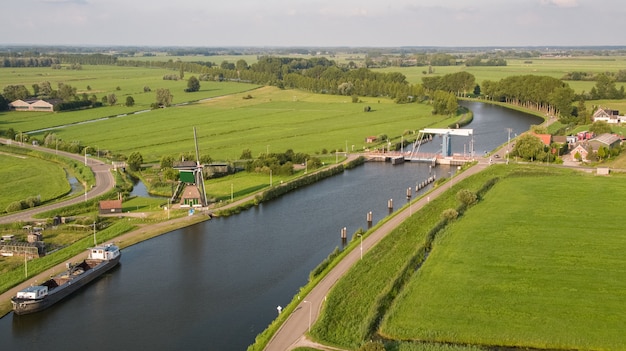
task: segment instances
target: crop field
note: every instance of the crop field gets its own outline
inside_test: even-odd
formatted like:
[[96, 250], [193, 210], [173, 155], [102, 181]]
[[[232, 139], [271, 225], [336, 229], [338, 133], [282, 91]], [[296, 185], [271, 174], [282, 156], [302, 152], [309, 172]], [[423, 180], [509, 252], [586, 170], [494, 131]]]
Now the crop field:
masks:
[[[330, 152], [347, 148], [357, 151], [369, 146], [365, 141], [366, 136], [385, 134], [398, 140], [404, 132], [418, 130], [426, 126], [445, 125], [446, 117], [433, 116], [429, 104], [410, 104], [398, 105], [387, 99], [364, 99], [363, 103], [351, 103], [350, 97], [313, 94], [295, 90], [281, 90], [270, 86], [243, 93], [222, 97], [184, 106], [154, 110], [143, 113], [62, 128], [54, 131], [62, 140], [77, 140], [83, 145], [95, 146], [128, 155], [135, 150], [142, 153], [145, 161], [158, 161], [162, 155], [176, 155], [194, 150], [193, 127], [197, 129], [200, 154], [208, 154], [215, 160], [238, 160], [244, 149], [250, 149], [254, 157], [263, 152], [283, 152], [288, 149], [313, 154], [322, 154], [325, 149]], [[362, 112], [365, 105], [373, 107], [371, 112]], [[242, 98], [251, 94], [251, 100]]]
[[626, 246], [626, 236], [621, 225], [621, 200], [626, 194], [623, 174], [603, 177], [567, 172], [539, 173], [535, 175], [506, 177], [496, 184], [478, 205], [469, 209], [464, 216], [440, 233], [426, 262], [405, 287], [382, 322], [380, 333], [392, 339], [437, 341], [449, 343], [563, 349], [623, 350], [626, 346], [626, 338], [623, 327], [626, 323], [626, 272], [622, 259]]
[[[24, 200], [29, 197], [35, 197], [40, 196], [43, 202], [62, 196], [70, 191], [70, 186], [66, 177], [65, 171], [62, 167], [55, 163], [29, 157], [9, 154], [2, 152], [2, 148], [0, 148], [0, 163], [3, 165], [0, 168], [0, 195], [0, 213], [4, 212], [8, 205], [13, 202]], [[42, 175], [45, 175], [45, 181], [42, 181]]]

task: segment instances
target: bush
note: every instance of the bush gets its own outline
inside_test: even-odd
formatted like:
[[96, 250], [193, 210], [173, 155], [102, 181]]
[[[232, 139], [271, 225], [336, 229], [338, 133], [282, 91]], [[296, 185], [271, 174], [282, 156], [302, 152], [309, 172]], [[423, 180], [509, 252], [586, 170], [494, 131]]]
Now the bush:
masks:
[[458, 211], [452, 208], [450, 208], [445, 210], [444, 210], [441, 215], [441, 218], [446, 221], [451, 221], [457, 218], [458, 216]]

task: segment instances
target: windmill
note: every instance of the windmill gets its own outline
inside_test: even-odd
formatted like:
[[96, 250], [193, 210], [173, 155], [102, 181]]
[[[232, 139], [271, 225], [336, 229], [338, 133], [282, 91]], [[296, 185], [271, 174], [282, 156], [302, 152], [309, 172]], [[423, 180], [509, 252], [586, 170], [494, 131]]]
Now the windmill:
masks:
[[193, 126], [196, 158], [196, 168], [194, 172], [196, 184], [200, 192], [202, 201], [202, 205], [203, 207], [208, 205], [208, 201], [206, 195], [204, 180], [203, 171], [203, 166], [200, 162], [199, 155], [199, 150], [198, 146], [196, 128]]
[[203, 165], [200, 163], [196, 129], [194, 126], [193, 130], [194, 134], [196, 161], [184, 161], [174, 167], [179, 170], [179, 176], [180, 182], [172, 200], [175, 201], [175, 199], [180, 193], [181, 199], [181, 207], [196, 207], [200, 206], [204, 207], [208, 205], [205, 189], [203, 173]]

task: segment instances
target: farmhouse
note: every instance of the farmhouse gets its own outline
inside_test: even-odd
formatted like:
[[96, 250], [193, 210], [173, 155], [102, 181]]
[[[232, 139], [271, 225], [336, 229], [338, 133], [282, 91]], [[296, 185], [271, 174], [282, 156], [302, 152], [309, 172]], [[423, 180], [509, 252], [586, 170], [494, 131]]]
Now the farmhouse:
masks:
[[620, 116], [618, 110], [615, 110], [599, 108], [593, 115], [592, 118], [593, 122], [599, 121], [603, 121], [610, 124], [618, 124], [622, 122], [622, 121], [626, 121], [626, 116]]
[[54, 112], [54, 105], [58, 103], [59, 100], [49, 100], [47, 101], [39, 99], [31, 99], [29, 100], [17, 100], [9, 103], [9, 109], [17, 111], [27, 111], [50, 112]]
[[122, 201], [123, 200], [120, 199], [116, 200], [104, 200], [99, 202], [99, 214], [103, 214], [122, 213]]

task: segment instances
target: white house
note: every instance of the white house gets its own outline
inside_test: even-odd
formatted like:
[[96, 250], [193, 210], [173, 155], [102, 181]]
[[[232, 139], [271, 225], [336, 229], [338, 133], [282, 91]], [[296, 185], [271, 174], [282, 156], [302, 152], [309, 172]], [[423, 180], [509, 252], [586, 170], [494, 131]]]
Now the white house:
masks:
[[592, 118], [593, 122], [599, 121], [603, 121], [610, 124], [618, 124], [625, 120], [626, 123], [626, 116], [620, 116], [618, 110], [613, 110], [600, 108], [594, 113]]

